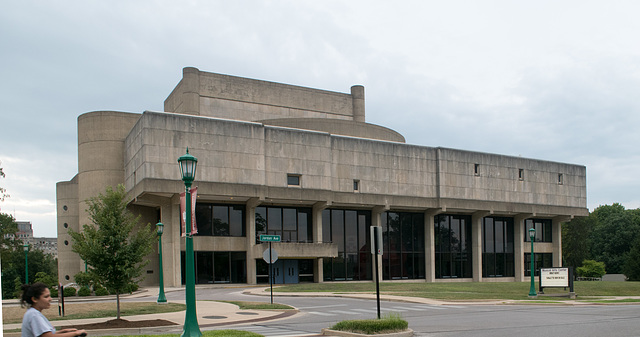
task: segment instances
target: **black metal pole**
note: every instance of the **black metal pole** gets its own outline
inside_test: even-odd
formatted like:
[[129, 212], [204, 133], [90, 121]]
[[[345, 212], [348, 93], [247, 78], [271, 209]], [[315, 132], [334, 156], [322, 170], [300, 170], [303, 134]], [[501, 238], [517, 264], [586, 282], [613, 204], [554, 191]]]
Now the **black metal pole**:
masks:
[[269, 243], [269, 264], [270, 272], [269, 270], [270, 286], [270, 294], [271, 304], [273, 304], [273, 276], [272, 257], [271, 240]]

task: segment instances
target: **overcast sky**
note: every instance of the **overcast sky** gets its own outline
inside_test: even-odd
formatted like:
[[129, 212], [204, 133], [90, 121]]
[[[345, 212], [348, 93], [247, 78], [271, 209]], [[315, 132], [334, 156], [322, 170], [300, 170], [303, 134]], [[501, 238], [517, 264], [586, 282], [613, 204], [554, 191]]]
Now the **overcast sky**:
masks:
[[0, 203], [1, 211], [33, 223], [35, 236], [56, 237], [55, 182], [70, 180], [77, 172], [77, 117], [84, 112], [99, 110], [138, 112], [163, 109], [163, 102], [182, 77], [182, 67], [193, 66], [201, 70], [348, 93], [353, 84], [365, 85], [367, 122], [389, 127], [403, 134], [409, 144], [454, 148], [585, 165], [587, 169], [588, 208], [618, 202], [629, 208], [640, 208], [640, 46], [638, 42], [640, 1], [200, 1], [52, 1], [6, 0], [0, 11], [0, 161], [7, 178], [0, 178], [11, 197]]

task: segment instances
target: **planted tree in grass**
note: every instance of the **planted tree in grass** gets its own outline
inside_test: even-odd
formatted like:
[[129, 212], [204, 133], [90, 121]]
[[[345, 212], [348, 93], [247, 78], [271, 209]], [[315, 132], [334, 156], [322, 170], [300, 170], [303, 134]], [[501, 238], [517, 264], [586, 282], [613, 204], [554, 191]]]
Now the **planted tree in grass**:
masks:
[[88, 212], [92, 225], [84, 225], [81, 232], [69, 231], [73, 241], [73, 251], [79, 255], [89, 266], [88, 273], [100, 280], [108, 289], [116, 294], [117, 308], [117, 318], [120, 319], [120, 296], [130, 285], [138, 282], [144, 266], [149, 262], [143, 261], [145, 256], [152, 252], [153, 246], [156, 242], [156, 234], [149, 224], [138, 226], [140, 216], [136, 217], [127, 210], [126, 193], [123, 185], [118, 185], [116, 189], [108, 187], [106, 193], [90, 199], [88, 203]]

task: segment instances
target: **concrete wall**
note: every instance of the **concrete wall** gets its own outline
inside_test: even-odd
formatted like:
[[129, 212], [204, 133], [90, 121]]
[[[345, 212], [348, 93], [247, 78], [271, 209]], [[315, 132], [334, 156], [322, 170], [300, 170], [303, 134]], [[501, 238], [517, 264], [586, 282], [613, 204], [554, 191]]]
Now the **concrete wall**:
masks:
[[[343, 196], [346, 203], [358, 203], [366, 196], [384, 196], [388, 199], [403, 198], [399, 206], [406, 205], [406, 198], [438, 199], [445, 208], [481, 209], [502, 212], [565, 214], [560, 208], [586, 209], [586, 169], [581, 166], [514, 157], [457, 150], [419, 146], [366, 139], [336, 136], [327, 133], [268, 126], [254, 123], [162, 113], [145, 112], [125, 142], [125, 178], [127, 190], [132, 190], [141, 179], [180, 180], [176, 159], [184, 153], [186, 148], [199, 159], [197, 179], [201, 185], [211, 182], [260, 188], [282, 188], [291, 200], [299, 200], [297, 189], [306, 191], [325, 191]], [[287, 174], [300, 174], [302, 184], [298, 187], [287, 186]], [[354, 195], [353, 179], [360, 180], [359, 196]], [[524, 179], [519, 180], [518, 169], [524, 169]], [[563, 174], [563, 184], [558, 184], [558, 174]], [[474, 171], [477, 163], [479, 172], [476, 176]], [[259, 197], [258, 193], [243, 197]]]
[[197, 68], [188, 67], [183, 69], [183, 78], [165, 101], [165, 111], [249, 121], [263, 120], [277, 118], [302, 117], [354, 120], [354, 104], [356, 108], [357, 120], [364, 122], [364, 89], [355, 88], [356, 103], [353, 99], [353, 95], [341, 93], [277, 83], [199, 71]]

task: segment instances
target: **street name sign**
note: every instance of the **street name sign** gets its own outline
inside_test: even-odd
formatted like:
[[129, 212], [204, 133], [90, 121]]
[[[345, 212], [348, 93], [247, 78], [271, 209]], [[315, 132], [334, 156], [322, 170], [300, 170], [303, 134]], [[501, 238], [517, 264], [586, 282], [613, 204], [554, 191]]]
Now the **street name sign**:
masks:
[[281, 236], [279, 235], [260, 235], [260, 241], [265, 242], [280, 242], [281, 240]]

